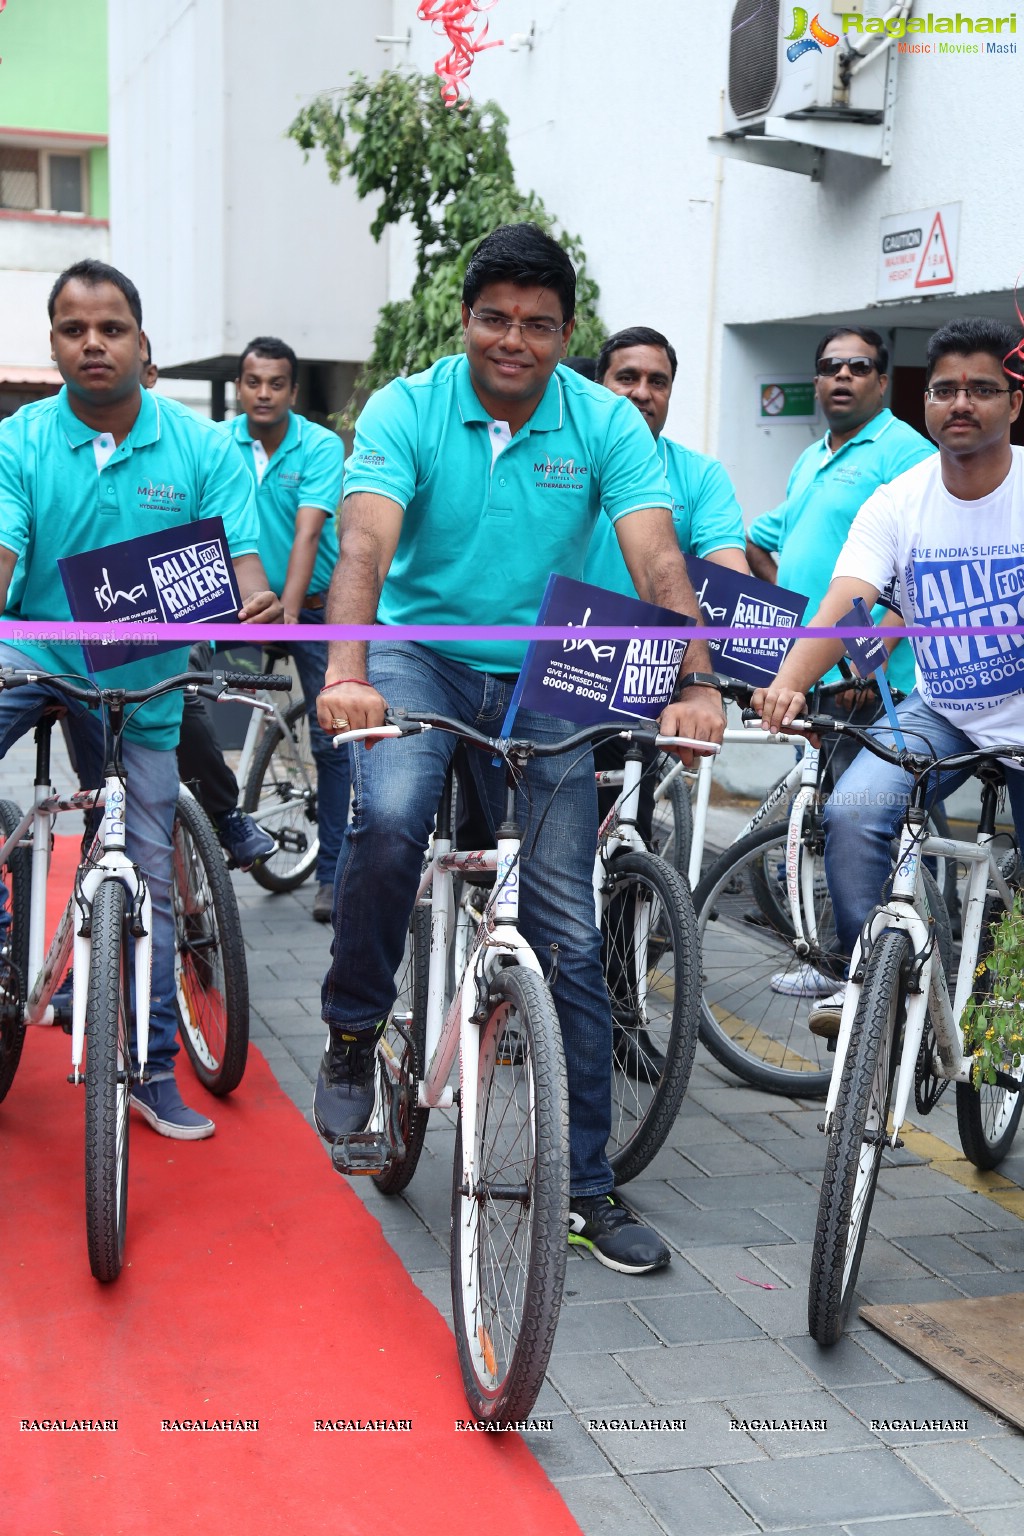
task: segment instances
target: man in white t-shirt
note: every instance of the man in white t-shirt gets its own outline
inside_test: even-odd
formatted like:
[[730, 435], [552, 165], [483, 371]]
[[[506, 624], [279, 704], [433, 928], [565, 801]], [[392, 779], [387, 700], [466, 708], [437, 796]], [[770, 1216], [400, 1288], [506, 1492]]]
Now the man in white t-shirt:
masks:
[[[1019, 381], [1003, 366], [1022, 344], [1018, 330], [985, 318], [954, 321], [931, 336], [927, 348], [925, 425], [940, 451], [874, 492], [858, 513], [835, 566], [832, 582], [810, 626], [831, 626], [848, 613], [858, 595], [871, 604], [895, 576], [899, 582], [901, 612], [907, 625], [935, 627], [935, 635], [913, 641], [917, 664], [917, 692], [897, 708], [911, 750], [925, 739], [938, 756], [985, 746], [1024, 743], [1024, 635], [1004, 632], [1024, 622], [1024, 449], [1010, 446], [1010, 429], [1024, 402]], [[825, 866], [841, 946], [848, 955], [866, 917], [879, 900], [890, 866], [889, 847], [908, 799], [910, 777], [863, 751], [840, 781], [826, 808]], [[804, 711], [806, 691], [843, 652], [843, 640], [827, 638], [797, 642], [772, 685], [753, 697], [766, 730], [782, 730]], [[1024, 770], [1006, 768], [1008, 795], [1019, 841], [1024, 840]], [[811, 1014], [811, 1028], [822, 1035], [836, 1034], [843, 995], [839, 992]], [[942, 800], [967, 777], [964, 772], [944, 774], [935, 797]], [[945, 628], [991, 625], [991, 635], [945, 635]]]

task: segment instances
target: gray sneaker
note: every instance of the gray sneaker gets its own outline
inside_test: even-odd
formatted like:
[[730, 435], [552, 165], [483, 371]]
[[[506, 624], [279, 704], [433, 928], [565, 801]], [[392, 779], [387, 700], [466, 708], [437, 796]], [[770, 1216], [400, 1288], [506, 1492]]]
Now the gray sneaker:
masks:
[[215, 1124], [211, 1119], [187, 1107], [183, 1101], [173, 1074], [168, 1074], [143, 1083], [136, 1083], [130, 1094], [130, 1103], [157, 1133], [172, 1139], [190, 1140], [205, 1139], [214, 1134]]
[[329, 883], [318, 883], [312, 907], [312, 914], [313, 920], [323, 924], [331, 921], [333, 906], [333, 885]]
[[332, 1142], [343, 1136], [365, 1130], [370, 1119], [374, 1101], [375, 1046], [384, 1027], [348, 1033], [332, 1025], [319, 1069], [313, 1104], [315, 1122], [320, 1135]]

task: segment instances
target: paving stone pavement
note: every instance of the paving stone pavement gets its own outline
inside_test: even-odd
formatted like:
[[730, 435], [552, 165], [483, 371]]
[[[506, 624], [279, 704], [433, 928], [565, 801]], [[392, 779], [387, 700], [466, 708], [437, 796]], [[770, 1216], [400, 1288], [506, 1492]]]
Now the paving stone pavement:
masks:
[[[755, 1091], [736, 1082], [700, 1048], [683, 1109], [667, 1145], [643, 1176], [628, 1186], [628, 1200], [662, 1233], [674, 1253], [670, 1268], [647, 1278], [620, 1276], [573, 1252], [549, 1376], [534, 1412], [553, 1419], [553, 1431], [525, 1437], [588, 1536], [752, 1536], [757, 1533], [845, 1536], [1018, 1536], [1024, 1528], [1024, 1436], [853, 1316], [841, 1344], [824, 1352], [806, 1336], [806, 1284], [824, 1141], [816, 1129], [820, 1106]], [[1009, 1206], [1024, 1210], [1024, 1141], [991, 1179], [975, 1175], [949, 1152], [959, 1148], [954, 1111], [944, 1100], [924, 1124], [929, 1135], [885, 1160], [858, 1289], [864, 1301], [930, 1300], [1024, 1291], [1024, 1224]], [[234, 876], [251, 967], [252, 1038], [312, 1127], [311, 1093], [323, 1040], [318, 997], [331, 933], [311, 920], [312, 884], [291, 895], [268, 896], [247, 876]], [[364, 1179], [352, 1185], [423, 1293], [449, 1317], [447, 1238], [453, 1132], [450, 1116], [433, 1114], [416, 1178], [403, 1198], [387, 1201]], [[872, 1425], [895, 1420], [967, 1420], [964, 1431], [905, 1431]], [[683, 1419], [686, 1430], [656, 1432], [614, 1428], [617, 1420]], [[756, 1427], [756, 1420], [827, 1420], [823, 1431], [786, 1432]], [[11, 756], [6, 766], [5, 793], [27, 798]]]
[[[669, 1242], [674, 1260], [668, 1270], [648, 1278], [620, 1276], [573, 1252], [568, 1261], [565, 1296], [548, 1379], [535, 1412], [553, 1418], [553, 1432], [525, 1437], [588, 1536], [740, 1536], [794, 1532], [881, 1536], [1007, 1536], [1024, 1530], [1024, 1437], [854, 1316], [840, 1345], [824, 1352], [806, 1334], [806, 1283], [824, 1148], [818, 1105], [760, 1093], [735, 1081], [701, 1047], [686, 1099], [666, 1148], [624, 1195]], [[982, 1192], [987, 1182], [960, 1161], [954, 1109], [943, 1101], [925, 1123], [922, 1150], [892, 1153], [881, 1177], [858, 1289], [863, 1301], [927, 1300], [1024, 1291], [1024, 1222]], [[235, 877], [250, 957], [254, 1039], [309, 1122], [312, 1085], [322, 1048], [318, 987], [330, 936], [310, 920], [311, 888], [273, 899]], [[449, 1117], [433, 1113], [418, 1171], [405, 1197], [387, 1201], [364, 1179], [352, 1185], [425, 1295], [450, 1317], [447, 1239], [453, 1130]], [[967, 1420], [966, 1432], [891, 1431], [871, 1421]], [[685, 1432], [613, 1429], [617, 1420], [685, 1419]], [[999, 1169], [1015, 1199], [1024, 1182], [1024, 1143]], [[762, 1420], [826, 1420], [825, 1431], [785, 1432], [753, 1428]]]

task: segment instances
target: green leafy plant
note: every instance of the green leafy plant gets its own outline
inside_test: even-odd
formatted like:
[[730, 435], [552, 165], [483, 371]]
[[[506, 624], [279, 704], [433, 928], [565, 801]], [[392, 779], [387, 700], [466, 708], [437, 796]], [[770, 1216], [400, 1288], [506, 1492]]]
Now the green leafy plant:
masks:
[[975, 971], [976, 990], [966, 1005], [962, 1020], [966, 1053], [973, 1054], [972, 1081], [975, 1087], [995, 1083], [997, 1070], [1008, 1071], [1020, 1065], [1024, 1051], [1024, 892], [1018, 892], [1011, 908], [1004, 908], [999, 917], [989, 925], [989, 946]]
[[517, 186], [507, 144], [507, 117], [494, 102], [469, 100], [457, 111], [443, 105], [435, 76], [406, 71], [387, 71], [373, 82], [357, 72], [344, 90], [315, 99], [301, 110], [287, 130], [306, 155], [322, 150], [332, 183], [351, 175], [359, 198], [380, 198], [369, 230], [378, 242], [387, 228], [407, 219], [414, 233], [417, 275], [410, 298], [386, 304], [380, 311], [371, 351], [342, 420], [350, 426], [362, 396], [397, 376], [426, 368], [438, 358], [461, 350], [460, 299], [465, 268], [478, 242], [498, 224], [530, 220], [556, 236], [577, 268], [577, 327], [570, 347], [574, 353], [596, 354], [606, 334], [597, 315], [598, 287], [587, 272], [580, 239], [557, 231], [554, 219], [534, 193], [523, 193]]

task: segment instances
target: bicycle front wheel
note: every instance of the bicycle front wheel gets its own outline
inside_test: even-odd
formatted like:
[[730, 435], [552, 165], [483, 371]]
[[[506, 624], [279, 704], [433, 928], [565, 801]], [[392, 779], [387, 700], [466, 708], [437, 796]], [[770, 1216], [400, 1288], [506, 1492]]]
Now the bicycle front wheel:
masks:
[[808, 1331], [821, 1346], [833, 1345], [841, 1337], [854, 1293], [881, 1162], [887, 1144], [889, 1108], [898, 1060], [898, 1044], [905, 1015], [903, 983], [911, 955], [910, 938], [899, 930], [887, 930], [880, 935], [869, 956], [828, 1144], [812, 1251], [808, 1305]]
[[389, 1197], [401, 1193], [412, 1179], [420, 1158], [430, 1110], [419, 1106], [417, 1100], [419, 1084], [425, 1065], [426, 1025], [430, 941], [431, 907], [429, 901], [421, 901], [414, 907], [402, 965], [396, 978], [397, 995], [382, 1038], [383, 1044], [400, 1062], [400, 1082], [391, 1090], [399, 1095], [397, 1110], [398, 1128], [405, 1146], [404, 1158], [393, 1160], [382, 1172], [372, 1175], [376, 1188]]
[[[21, 1057], [25, 1036], [24, 1001], [27, 984], [31, 855], [27, 848], [14, 848], [0, 871], [0, 875], [8, 889], [10, 923], [6, 937], [9, 969], [6, 984], [0, 984], [0, 1103], [4, 1100], [11, 1086]], [[0, 842], [6, 841], [22, 821], [22, 813], [12, 801], [0, 800]]]
[[296, 890], [314, 871], [318, 855], [316, 766], [312, 753], [306, 702], [301, 700], [290, 706], [284, 717], [285, 730], [275, 723], [266, 726], [253, 759], [243, 791], [242, 808], [278, 840], [278, 849], [270, 858], [252, 866], [250, 873], [260, 886], [275, 893]]
[[[680, 773], [676, 773], [667, 783], [664, 793], [654, 801], [652, 850], [687, 880], [692, 839], [692, 810], [689, 781]], [[658, 788], [678, 764], [678, 759], [663, 753], [658, 756]]]
[[613, 1040], [612, 1122], [607, 1154], [619, 1185], [637, 1176], [661, 1149], [678, 1114], [689, 1080], [695, 1054], [700, 1000], [699, 948], [692, 899], [684, 880], [657, 856], [623, 851], [610, 860], [601, 925], [603, 969], [612, 1009]]
[[845, 964], [836, 940], [834, 919], [821, 856], [801, 846], [800, 858], [811, 861], [815, 935], [805, 954], [798, 954], [786, 881], [787, 823], [768, 823], [726, 849], [701, 880], [694, 897], [704, 976], [699, 1028], [701, 1040], [716, 1059], [743, 1080], [767, 1091], [804, 1097], [824, 1097], [830, 1080], [832, 1059], [823, 1040], [811, 1034], [806, 1020], [816, 1002], [842, 985]]
[[249, 1036], [249, 998], [246, 960], [236, 899], [220, 846], [206, 815], [193, 797], [184, 791], [178, 795], [172, 837], [172, 896], [176, 933], [175, 979], [178, 1026], [184, 1048], [200, 1081], [212, 1093], [222, 1097], [237, 1087], [245, 1071]]
[[92, 938], [87, 1001], [85, 1095], [85, 1196], [88, 1251], [92, 1273], [101, 1283], [116, 1280], [123, 1264], [126, 1228], [129, 1133], [129, 1103], [132, 1084], [131, 1048], [132, 1026], [130, 979], [131, 946], [127, 930], [125, 889], [118, 880], [107, 879], [98, 887], [92, 907]]
[[479, 1068], [475, 1082], [463, 1082], [463, 1095], [476, 1095], [476, 1132], [467, 1160], [468, 1183], [463, 1180], [463, 1119], [460, 1115], [455, 1145], [451, 1229], [451, 1275], [455, 1337], [466, 1396], [475, 1418], [501, 1424], [527, 1418], [540, 1391], [553, 1343], [563, 1288], [568, 1245], [568, 1112], [560, 1029], [547, 986], [536, 974], [516, 964], [499, 972], [494, 979], [480, 1036]]

